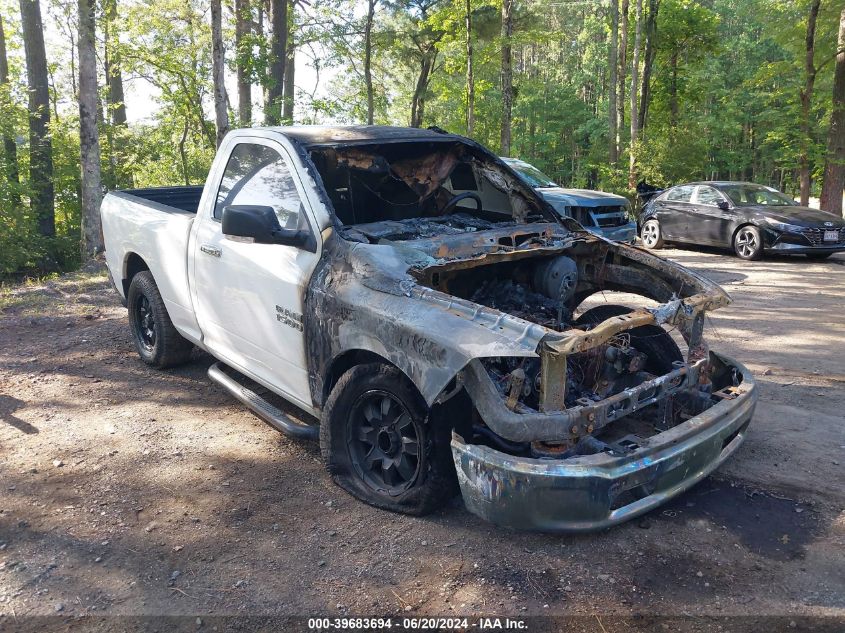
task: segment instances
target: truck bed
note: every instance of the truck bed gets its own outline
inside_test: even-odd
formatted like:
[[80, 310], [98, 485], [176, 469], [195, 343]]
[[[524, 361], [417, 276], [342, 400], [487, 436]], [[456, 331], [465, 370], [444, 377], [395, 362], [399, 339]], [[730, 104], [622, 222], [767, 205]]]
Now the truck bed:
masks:
[[120, 193], [137, 197], [153, 203], [186, 211], [196, 214], [203, 191], [203, 186], [180, 186], [145, 188], [121, 190]]
[[198, 209], [203, 187], [163, 187], [110, 192], [104, 198], [101, 209], [107, 264], [119, 292], [125, 299], [130, 268], [148, 268], [153, 274], [172, 322], [183, 335], [195, 341], [199, 335], [199, 327], [194, 314], [187, 274], [187, 257], [191, 227]]

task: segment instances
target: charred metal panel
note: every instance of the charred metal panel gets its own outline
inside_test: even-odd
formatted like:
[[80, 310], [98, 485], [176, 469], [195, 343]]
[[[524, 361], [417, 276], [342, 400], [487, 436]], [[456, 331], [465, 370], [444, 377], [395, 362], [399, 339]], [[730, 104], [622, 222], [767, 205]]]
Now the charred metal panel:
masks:
[[541, 373], [540, 408], [541, 412], [560, 411], [566, 408], [565, 404], [567, 380], [567, 354], [556, 351], [552, 346], [544, 345], [541, 348]]
[[315, 408], [323, 406], [323, 382], [332, 361], [348, 350], [362, 350], [374, 353], [394, 364], [406, 374], [418, 388], [428, 404], [432, 404], [443, 389], [472, 358], [500, 356], [536, 356], [536, 347], [547, 330], [535, 324], [419, 286], [407, 272], [414, 262], [401, 259], [402, 252], [388, 246], [355, 244], [345, 241], [327, 230], [324, 240], [324, 257], [313, 276], [306, 293], [304, 323], [308, 351], [309, 377]]
[[507, 408], [501, 393], [497, 390], [483, 365], [477, 359], [469, 362], [459, 376], [481, 417], [489, 428], [502, 437], [513, 442], [554, 441], [571, 443], [602, 428], [608, 424], [646, 407], [666, 397], [697, 388], [700, 371], [707, 366], [707, 359], [701, 359], [693, 364], [681, 364], [672, 372], [652, 379], [596, 402], [585, 403], [569, 409], [541, 412], [522, 407], [512, 411]]
[[737, 450], [744, 440], [747, 427], [757, 402], [757, 389], [752, 376], [743, 366], [726, 357], [714, 355], [716, 361], [734, 368], [742, 377], [740, 385], [725, 388], [725, 397], [704, 412], [666, 431], [642, 441], [632, 453], [622, 455], [603, 452], [561, 460], [523, 458], [506, 454], [486, 446], [471, 444], [453, 433], [452, 450], [464, 502], [471, 512], [497, 524], [513, 528], [555, 532], [591, 531], [612, 526], [645, 513], [692, 486], [717, 468]]

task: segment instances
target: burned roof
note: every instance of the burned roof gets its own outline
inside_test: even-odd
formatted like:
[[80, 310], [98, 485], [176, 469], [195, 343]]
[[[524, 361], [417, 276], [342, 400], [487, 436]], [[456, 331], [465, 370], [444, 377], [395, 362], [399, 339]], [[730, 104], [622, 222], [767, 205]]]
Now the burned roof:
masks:
[[373, 125], [328, 126], [305, 125], [271, 128], [287, 137], [292, 141], [308, 148], [318, 146], [337, 146], [376, 143], [382, 143], [424, 141], [464, 140], [461, 136], [441, 132], [436, 130], [406, 127]]

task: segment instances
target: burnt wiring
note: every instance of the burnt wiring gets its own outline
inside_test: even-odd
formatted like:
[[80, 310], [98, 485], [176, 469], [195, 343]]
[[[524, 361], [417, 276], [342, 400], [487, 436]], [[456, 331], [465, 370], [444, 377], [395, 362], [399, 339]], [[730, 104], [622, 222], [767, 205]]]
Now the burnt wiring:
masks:
[[[423, 203], [426, 199], [417, 200], [410, 202], [395, 202], [387, 199], [378, 191], [369, 186], [364, 180], [357, 176], [352, 176], [352, 172], [349, 171], [350, 178], [354, 178], [355, 181], [381, 201], [391, 206], [406, 207], [418, 206]], [[398, 182], [405, 184], [403, 181], [391, 173], [387, 176]]]

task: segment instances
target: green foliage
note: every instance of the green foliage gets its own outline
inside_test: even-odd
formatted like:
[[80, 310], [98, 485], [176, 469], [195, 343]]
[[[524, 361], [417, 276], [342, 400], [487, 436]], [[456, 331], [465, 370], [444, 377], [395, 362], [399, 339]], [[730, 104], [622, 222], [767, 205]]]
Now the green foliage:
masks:
[[[639, 177], [664, 185], [691, 178], [746, 178], [790, 189], [797, 187], [797, 160], [801, 137], [798, 96], [803, 80], [803, 51], [808, 3], [783, 0], [660, 0], [650, 98], [644, 130], [635, 148], [628, 147], [630, 71], [635, 23], [633, 10], [629, 13], [624, 126], [620, 130], [623, 154], [616, 168], [607, 164], [609, 75], [607, 68], [610, 27], [606, 4], [598, 10], [590, 3], [518, 3], [514, 45], [513, 155], [534, 163], [563, 185], [601, 187], [627, 194], [627, 155], [633, 148]], [[444, 34], [437, 44], [438, 63], [430, 81], [424, 125], [436, 125], [458, 133], [466, 131], [466, 62], [463, 0], [442, 0], [429, 11], [424, 28]], [[411, 35], [419, 31], [420, 15], [407, 3], [394, 3], [380, 15], [381, 38], [376, 61], [387, 108], [379, 110], [382, 122], [405, 123], [419, 60]], [[473, 137], [494, 149], [498, 146], [501, 117], [499, 15], [501, 4], [494, 0], [472, 0], [473, 23], [476, 126]], [[835, 46], [837, 11], [823, 3], [816, 40], [816, 63], [819, 67], [812, 111], [811, 158], [815, 175], [820, 175], [830, 97], [831, 66], [824, 67]], [[362, 120], [363, 87], [356, 74], [360, 44], [353, 29], [344, 36], [344, 53], [332, 61], [350, 71], [339, 83], [342, 97], [323, 112], [339, 120], [353, 122]], [[650, 2], [644, 3], [644, 33]]]
[[[809, 0], [660, 0], [647, 117], [636, 144], [630, 148], [630, 68], [634, 36], [634, 10], [630, 10], [623, 124], [619, 132], [622, 154], [617, 165], [608, 165], [610, 74], [608, 68], [610, 25], [608, 0], [601, 2], [516, 2], [513, 50], [512, 154], [535, 164], [562, 185], [599, 188], [628, 195], [628, 160], [633, 152], [638, 177], [660, 186], [701, 178], [748, 179], [796, 192], [799, 149], [803, 142], [799, 93], [804, 83], [804, 41]], [[155, 86], [158, 109], [152, 118], [125, 128], [111, 125], [103, 87], [104, 120], [100, 126], [104, 181], [144, 187], [202, 182], [214, 156], [214, 126], [206, 116], [211, 100], [211, 50], [207, 0], [133, 0], [119, 3], [118, 18], [110, 27], [119, 33], [117, 49], [125, 78], [142, 79]], [[41, 0], [59, 41], [48, 46], [54, 114], [51, 132], [54, 151], [57, 237], [40, 238], [28, 208], [27, 90], [16, 2], [1, 0], [10, 58], [11, 85], [0, 88], [0, 134], [17, 139], [18, 183], [0, 177], [0, 274], [22, 271], [55, 270], [75, 266], [80, 225], [78, 119], [70, 52], [75, 44], [75, 3], [68, 0]], [[377, 0], [372, 35], [372, 74], [376, 123], [407, 125], [413, 101], [424, 104], [423, 126], [433, 125], [465, 134], [467, 123], [465, 0]], [[362, 123], [367, 112], [362, 49], [367, 4], [358, 0], [327, 0], [297, 4], [291, 15], [291, 41], [319, 72], [321, 87], [312, 94], [297, 90], [296, 123]], [[471, 0], [475, 123], [473, 138], [495, 150], [499, 147], [501, 116], [501, 0]], [[815, 63], [818, 70], [811, 108], [809, 151], [814, 187], [818, 188], [829, 116], [839, 5], [825, 0], [818, 18]], [[249, 35], [240, 50], [233, 50], [233, 24], [227, 12], [227, 60], [231, 69], [244, 62], [254, 84], [266, 83], [268, 60], [267, 32]], [[643, 48], [648, 14], [654, 3], [643, 0]], [[431, 72], [417, 89], [427, 59]], [[258, 22], [259, 8], [252, 4], [253, 22]]]
[[[214, 154], [214, 125], [204, 115], [202, 105], [211, 93], [210, 30], [205, 15], [208, 8], [200, 1], [152, 0], [141, 3], [122, 3], [118, 21], [111, 26], [120, 32], [119, 54], [122, 60], [124, 75], [142, 77], [157, 88], [160, 109], [153, 120], [126, 128], [111, 125], [107, 120], [101, 123], [102, 168], [105, 182], [110, 182], [109, 174], [119, 170], [135, 186], [154, 186], [203, 182]], [[56, 237], [40, 237], [28, 206], [28, 142], [25, 76], [18, 23], [7, 21], [4, 8], [4, 22], [10, 54], [10, 86], [0, 90], [0, 133], [17, 139], [17, 163], [21, 184], [14, 184], [7, 178], [0, 179], [0, 275], [66, 270], [79, 266], [80, 213], [79, 128], [72, 73], [65, 60], [50, 58], [54, 111], [50, 131], [53, 149]], [[42, 11], [57, 21], [59, 34], [75, 38], [75, 4], [58, 0], [42, 6]], [[49, 47], [47, 52], [70, 51], [70, 40], [65, 48]], [[260, 59], [256, 61], [256, 73], [260, 72]]]

